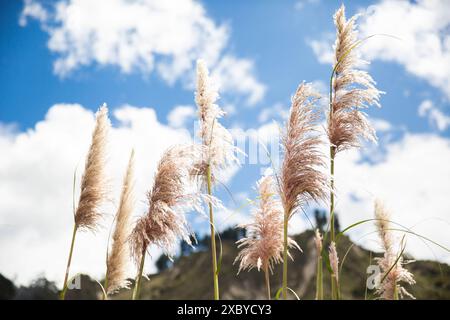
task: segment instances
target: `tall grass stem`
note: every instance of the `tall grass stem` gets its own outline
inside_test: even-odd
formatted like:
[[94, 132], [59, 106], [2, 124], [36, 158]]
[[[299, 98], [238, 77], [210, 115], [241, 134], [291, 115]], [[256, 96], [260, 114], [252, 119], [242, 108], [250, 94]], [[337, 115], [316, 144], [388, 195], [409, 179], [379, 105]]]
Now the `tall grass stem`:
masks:
[[141, 260], [137, 277], [135, 283], [135, 285], [132, 296], [132, 300], [135, 300], [139, 299], [140, 290], [144, 264], [145, 262], [146, 249], [143, 249], [142, 254]]
[[[335, 205], [334, 200], [334, 182], [335, 160], [335, 156], [336, 150], [334, 146], [330, 144], [330, 241], [335, 243], [335, 220], [334, 209]], [[332, 73], [330, 80], [329, 105], [330, 110], [329, 111], [329, 122], [332, 123], [333, 109], [333, 80], [335, 72], [336, 66], [335, 66]], [[336, 290], [334, 281], [332, 276], [330, 276], [331, 281], [332, 299], [334, 300], [336, 296]]]
[[335, 159], [335, 148], [332, 146], [330, 146], [330, 235], [331, 233], [330, 240], [335, 243], [335, 215], [334, 211], [335, 207], [334, 194], [334, 179], [335, 163], [334, 165]]
[[[216, 244], [215, 237], [215, 230], [214, 221], [213, 206], [211, 202], [209, 202], [210, 227], [211, 237], [211, 243], [212, 265], [213, 276], [214, 296], [214, 300], [220, 300], [219, 292], [219, 288], [217, 264]], [[211, 166], [208, 164], [206, 173], [207, 177], [207, 186], [208, 196], [212, 196]]]
[[75, 223], [74, 225], [71, 243], [68, 260], [66, 270], [62, 291], [60, 295], [60, 299], [63, 300], [65, 299], [65, 296], [67, 289], [68, 275], [69, 277], [70, 268], [73, 252], [76, 235], [77, 230], [77, 226]]
[[285, 211], [284, 218], [284, 241], [283, 262], [283, 272], [282, 289], [282, 293], [283, 299], [287, 300], [287, 282], [288, 262], [288, 227], [289, 213]]
[[103, 300], [108, 300], [108, 294], [106, 290], [107, 290], [108, 284], [108, 277], [109, 276], [105, 275], [104, 286], [103, 284], [104, 291]]
[[267, 265], [264, 269], [265, 278], [265, 282], [266, 286], [267, 296], [268, 300], [271, 300], [271, 293], [270, 282], [270, 278], [269, 269]]
[[317, 260], [317, 265], [316, 292], [316, 300], [323, 300], [323, 265], [321, 253], [319, 253]]

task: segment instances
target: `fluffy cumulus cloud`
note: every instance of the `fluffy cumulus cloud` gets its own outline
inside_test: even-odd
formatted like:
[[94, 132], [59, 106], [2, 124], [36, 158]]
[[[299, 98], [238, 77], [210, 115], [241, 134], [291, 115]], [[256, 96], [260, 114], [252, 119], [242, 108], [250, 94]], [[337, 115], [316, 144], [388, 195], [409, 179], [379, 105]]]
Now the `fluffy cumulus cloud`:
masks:
[[181, 105], [173, 108], [168, 115], [167, 118], [169, 125], [176, 128], [183, 127], [186, 123], [187, 121], [196, 117], [196, 110], [193, 106], [187, 105]]
[[260, 123], [264, 123], [273, 119], [277, 119], [286, 120], [288, 116], [288, 109], [281, 103], [276, 103], [270, 107], [265, 108], [261, 109], [258, 116], [258, 120]]
[[[45, 119], [37, 123], [35, 127], [24, 132], [2, 131], [0, 137], [0, 152], [8, 157], [1, 157], [0, 162], [0, 265], [2, 273], [22, 283], [30, 280], [42, 272], [51, 280], [62, 281], [69, 245], [70, 230], [73, 224], [72, 211], [72, 187], [74, 170], [78, 166], [78, 182], [81, 173], [94, 124], [94, 114], [78, 104], [56, 104], [49, 109]], [[117, 124], [111, 131], [108, 156], [109, 162], [107, 171], [111, 178], [111, 188], [114, 199], [118, 199], [121, 182], [131, 149], [135, 147], [136, 157], [136, 173], [137, 207], [136, 214], [142, 214], [145, 210], [145, 192], [150, 188], [157, 162], [164, 149], [169, 145], [191, 140], [187, 131], [173, 129], [160, 123], [153, 109], [124, 106], [115, 110], [111, 117], [117, 119]], [[108, 213], [103, 223], [104, 228], [95, 236], [90, 233], [80, 233], [77, 239], [73, 262], [72, 272], [87, 272], [95, 276], [101, 276], [105, 271], [104, 261], [108, 233], [117, 203], [113, 202], [104, 209]], [[149, 263], [150, 271], [154, 268]], [[159, 254], [155, 250], [154, 257]]]
[[[375, 163], [369, 163], [361, 160], [369, 154], [358, 151], [347, 152], [339, 155], [336, 160], [337, 211], [341, 222], [341, 226], [347, 226], [360, 220], [373, 218], [373, 200], [377, 197], [384, 201], [391, 212], [393, 221], [409, 228], [416, 233], [429, 238], [445, 246], [450, 247], [448, 236], [450, 205], [447, 199], [450, 192], [450, 169], [448, 165], [450, 158], [450, 140], [434, 134], [416, 134], [406, 133], [398, 140], [387, 144], [382, 155], [378, 156], [372, 154], [368, 156], [378, 159]], [[429, 243], [425, 244], [420, 238], [409, 234], [407, 238], [407, 251], [419, 259], [437, 259], [450, 263], [450, 256], [447, 252]], [[376, 235], [370, 232], [375, 230], [373, 223], [369, 222], [354, 228], [351, 234], [353, 239], [373, 249], [380, 250]], [[397, 235], [400, 239], [403, 233], [397, 231]], [[373, 147], [370, 152], [374, 152]]]
[[43, 23], [47, 21], [48, 16], [47, 12], [43, 6], [39, 3], [32, 0], [26, 0], [24, 1], [25, 5], [24, 8], [20, 16], [19, 21], [19, 25], [24, 26], [26, 26], [27, 22], [27, 17], [32, 17], [37, 20]]
[[[432, 85], [440, 89], [446, 96], [450, 97], [450, 46], [450, 35], [449, 31], [450, 25], [450, 2], [445, 0], [433, 0], [405, 1], [383, 0], [363, 11], [359, 21], [360, 37], [364, 37], [375, 34], [384, 34], [394, 36], [399, 39], [383, 36], [379, 36], [372, 38], [361, 46], [361, 51], [364, 57], [370, 60], [378, 59], [384, 61], [391, 61], [403, 65], [408, 72], [427, 81]], [[331, 48], [333, 39], [329, 34], [325, 34], [322, 39], [310, 41], [310, 45], [321, 63], [331, 63], [333, 58]]]
[[323, 64], [330, 64], [334, 63], [334, 58], [333, 45], [335, 38], [335, 34], [328, 32], [321, 35], [320, 39], [308, 39], [307, 42], [313, 51], [319, 62]]
[[445, 114], [437, 107], [435, 105], [431, 100], [425, 100], [418, 106], [418, 112], [419, 116], [428, 118], [430, 125], [440, 131], [445, 131], [450, 125], [450, 117]]
[[374, 129], [378, 132], [386, 132], [390, 131], [395, 129], [394, 128], [391, 123], [384, 119], [378, 118], [371, 118], [370, 121]]
[[146, 74], [156, 71], [169, 85], [180, 79], [188, 86], [192, 86], [193, 70], [194, 62], [199, 58], [204, 58], [212, 69], [217, 69], [215, 74], [224, 85], [223, 90], [240, 94], [247, 97], [247, 103], [254, 104], [264, 96], [265, 86], [258, 81], [254, 74], [254, 67], [251, 60], [235, 57], [227, 52], [229, 29], [226, 25], [218, 25], [206, 12], [202, 4], [195, 0], [166, 1], [150, 0], [123, 0], [97, 1], [81, 0], [59, 1], [52, 4], [31, 0], [26, 0], [19, 22], [24, 27], [30, 18], [40, 21], [42, 28], [49, 34], [48, 48], [56, 54], [54, 69], [55, 73], [61, 76], [66, 76], [75, 69], [93, 64], [118, 66], [125, 74], [136, 70]]
[[218, 86], [220, 87], [222, 91], [228, 91], [242, 94], [249, 93], [247, 101], [249, 105], [253, 105], [262, 99], [265, 93], [266, 88], [252, 76], [252, 71], [254, 67], [253, 61], [246, 59], [239, 59], [230, 55], [225, 55], [220, 61], [214, 69], [212, 75], [217, 81]]
[[362, 20], [360, 28], [363, 37], [373, 34], [388, 34], [400, 38], [400, 40], [393, 40], [386, 37], [375, 37], [362, 46], [363, 54], [369, 59], [378, 59], [386, 61], [393, 61], [404, 65], [407, 71], [414, 75], [424, 79], [434, 86], [442, 90], [449, 98], [450, 96], [450, 48], [450, 2], [445, 0], [420, 0], [416, 2], [385, 0], [376, 5], [369, 7]]

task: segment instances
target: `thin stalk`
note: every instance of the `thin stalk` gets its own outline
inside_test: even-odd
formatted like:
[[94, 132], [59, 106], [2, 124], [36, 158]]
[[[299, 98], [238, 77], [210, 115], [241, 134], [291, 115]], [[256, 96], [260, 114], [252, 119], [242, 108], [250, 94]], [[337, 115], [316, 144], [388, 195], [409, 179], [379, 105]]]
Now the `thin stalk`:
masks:
[[105, 277], [104, 286], [103, 284], [104, 291], [103, 300], [108, 300], [107, 288], [108, 284], [108, 279], [106, 274]]
[[284, 219], [284, 241], [283, 262], [283, 272], [282, 291], [283, 299], [287, 300], [287, 281], [288, 261], [288, 215], [289, 215], [285, 210]]
[[320, 252], [317, 261], [317, 269], [316, 288], [316, 300], [323, 300], [323, 265], [321, 253]]
[[[215, 233], [213, 207], [211, 202], [209, 202], [210, 227], [211, 237], [211, 243], [212, 265], [213, 276], [214, 294], [214, 299], [219, 301], [219, 285], [218, 281], [217, 262], [216, 250]], [[211, 166], [208, 163], [207, 170], [207, 186], [208, 196], [212, 196]]]
[[73, 252], [76, 235], [77, 230], [77, 226], [75, 223], [74, 226], [71, 243], [68, 260], [66, 270], [62, 291], [60, 295], [60, 299], [63, 300], [65, 299], [65, 296], [67, 289], [68, 275], [69, 277], [70, 268]]
[[[336, 149], [334, 145], [330, 145], [330, 235], [330, 240], [335, 243], [335, 218], [334, 209], [335, 205], [334, 200], [334, 181], [335, 157]], [[329, 94], [329, 118], [328, 120], [331, 124], [333, 113], [333, 80], [337, 66], [337, 63], [334, 68], [331, 76], [329, 85], [330, 89]], [[332, 300], [337, 299], [338, 293], [338, 289], [335, 282], [335, 276], [331, 273], [331, 278]]]
[[334, 300], [335, 300], [336, 293], [335, 282], [333, 278], [334, 278], [334, 276], [332, 273], [331, 278], [331, 299]]
[[271, 294], [270, 281], [270, 277], [269, 272], [267, 264], [264, 269], [265, 279], [266, 288], [267, 292], [267, 296], [268, 300], [271, 300]]
[[137, 277], [135, 283], [135, 285], [132, 296], [132, 300], [136, 300], [139, 298], [141, 282], [143, 271], [144, 264], [145, 262], [146, 248], [144, 248], [142, 252], [142, 256], [141, 260]]
[[398, 287], [396, 283], [395, 284], [394, 289], [393, 300], [399, 300], [399, 298]]
[[341, 299], [340, 284], [338, 280], [339, 279], [336, 279], [336, 283], [337, 295], [337, 300], [340, 300]]
[[[367, 300], [368, 291], [367, 280], [366, 278], [365, 294], [365, 296], [364, 300]], [[372, 261], [372, 253], [373, 252], [369, 251], [369, 266], [371, 265]], [[341, 264], [341, 268], [343, 263], [343, 261]]]
[[336, 276], [333, 273], [331, 276], [331, 288], [332, 300], [338, 300], [338, 288]]
[[335, 216], [334, 209], [335, 205], [334, 196], [334, 174], [335, 164], [334, 166], [335, 158], [335, 148], [334, 146], [330, 146], [330, 232], [331, 236], [330, 237], [332, 242], [335, 242]]

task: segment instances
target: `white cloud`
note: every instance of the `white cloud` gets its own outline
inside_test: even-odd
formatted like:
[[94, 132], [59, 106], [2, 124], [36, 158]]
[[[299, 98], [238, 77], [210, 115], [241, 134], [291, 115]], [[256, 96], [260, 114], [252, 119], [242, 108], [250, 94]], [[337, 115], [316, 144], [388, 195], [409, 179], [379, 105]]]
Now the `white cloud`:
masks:
[[335, 35], [332, 33], [327, 33], [322, 35], [320, 39], [307, 40], [307, 44], [311, 47], [319, 62], [323, 64], [330, 64], [334, 63], [334, 57], [333, 46]]
[[392, 124], [386, 120], [385, 119], [377, 118], [372, 118], [371, 117], [370, 122], [375, 130], [378, 132], [382, 132], [391, 131], [393, 128]]
[[[430, 1], [420, 0], [416, 2], [404, 1], [382, 0], [365, 11], [360, 19], [359, 28], [361, 38], [375, 34], [384, 34], [394, 36], [401, 39], [399, 40], [385, 36], [376, 36], [365, 42], [360, 48], [363, 57], [370, 60], [392, 61], [404, 66], [408, 72], [427, 81], [432, 85], [440, 89], [446, 96], [450, 97], [450, 46], [450, 35], [448, 31], [450, 26], [450, 2], [445, 0], [436, 0]], [[333, 63], [332, 46], [334, 40], [330, 34], [324, 34], [321, 39], [308, 41], [320, 63]]]
[[258, 116], [258, 120], [260, 123], [264, 123], [270, 120], [276, 119], [285, 121], [288, 117], [289, 109], [286, 107], [282, 107], [284, 106], [280, 103], [276, 103], [271, 107], [265, 108], [261, 109], [261, 110]]
[[446, 0], [436, 0], [430, 1], [420, 0], [415, 3], [404, 1], [385, 0], [374, 6], [369, 7], [361, 22], [360, 28], [362, 37], [374, 34], [389, 34], [400, 38], [402, 40], [395, 40], [384, 37], [375, 37], [365, 43], [361, 48], [363, 55], [369, 59], [377, 59], [396, 62], [404, 66], [408, 72], [429, 82], [434, 86], [442, 90], [449, 98], [450, 96], [450, 48], [450, 35], [449, 31], [450, 25], [450, 2]]
[[96, 64], [103, 66], [111, 65], [119, 67], [122, 72], [127, 73], [138, 71], [148, 74], [156, 70], [163, 79], [170, 84], [180, 79], [188, 86], [192, 86], [194, 61], [202, 57], [216, 73], [223, 85], [221, 90], [246, 96], [250, 105], [257, 102], [264, 96], [264, 86], [255, 78], [252, 61], [235, 57], [225, 51], [228, 45], [229, 29], [224, 25], [218, 25], [207, 14], [201, 3], [196, 0], [162, 1], [156, 0], [120, 0], [98, 1], [81, 0], [59, 1], [44, 8], [39, 1], [27, 0], [19, 21], [21, 25], [26, 25], [27, 19], [32, 18], [39, 20], [43, 28], [49, 35], [48, 48], [57, 55], [53, 69], [59, 76], [66, 76], [75, 69]]
[[[386, 202], [392, 213], [392, 220], [405, 226], [412, 228], [414, 232], [429, 238], [445, 246], [450, 247], [448, 236], [450, 212], [450, 204], [447, 199], [450, 192], [450, 168], [448, 164], [450, 160], [450, 140], [433, 134], [410, 134], [406, 133], [400, 140], [386, 144], [386, 153], [373, 164], [360, 161], [363, 154], [357, 151], [347, 152], [339, 155], [336, 160], [337, 211], [342, 227], [348, 226], [360, 220], [373, 218], [373, 197], [379, 197]], [[450, 255], [443, 250], [431, 244], [434, 254], [419, 238], [407, 234], [407, 251], [419, 259], [437, 259], [450, 263]], [[364, 235], [374, 230], [373, 223], [369, 222], [353, 229], [351, 233], [353, 239], [374, 249], [381, 250], [375, 244], [377, 239], [375, 234], [361, 238]]]
[[223, 111], [225, 112], [225, 116], [228, 117], [232, 116], [236, 114], [236, 106], [232, 104], [226, 104], [222, 106]]
[[319, 0], [299, 0], [294, 4], [294, 8], [299, 11], [301, 11], [306, 5], [313, 4], [317, 4], [321, 1]]
[[229, 55], [225, 55], [216, 66], [213, 70], [212, 75], [215, 78], [220, 89], [224, 91], [229, 91], [244, 94], [249, 93], [247, 101], [249, 105], [253, 105], [262, 99], [266, 91], [266, 87], [255, 79], [253, 75], [254, 66], [253, 61], [246, 59], [239, 59]]
[[167, 118], [169, 125], [176, 128], [183, 127], [186, 123], [189, 120], [195, 118], [196, 114], [196, 110], [193, 106], [187, 105], [181, 105], [173, 108], [169, 114], [168, 114]]
[[446, 115], [441, 111], [437, 108], [431, 100], [425, 100], [418, 106], [418, 112], [419, 116], [428, 118], [430, 125], [436, 128], [440, 131], [445, 131], [450, 125], [450, 117]]
[[27, 25], [27, 21], [28, 17], [34, 18], [42, 23], [46, 22], [48, 18], [48, 16], [47, 12], [43, 6], [39, 3], [32, 0], [25, 0], [25, 5], [23, 10], [19, 18], [19, 25], [23, 27]]

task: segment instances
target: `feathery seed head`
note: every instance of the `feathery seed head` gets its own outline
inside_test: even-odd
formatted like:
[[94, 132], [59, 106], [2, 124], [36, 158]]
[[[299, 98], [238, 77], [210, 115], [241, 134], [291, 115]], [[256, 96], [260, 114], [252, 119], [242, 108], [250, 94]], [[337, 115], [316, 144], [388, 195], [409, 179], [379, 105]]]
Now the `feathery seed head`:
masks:
[[365, 71], [356, 69], [358, 66], [367, 62], [360, 59], [355, 49], [359, 45], [358, 34], [356, 30], [356, 23], [357, 15], [347, 20], [345, 16], [345, 8], [343, 4], [334, 16], [334, 20], [337, 32], [336, 42], [334, 47], [335, 51], [334, 73], [332, 86], [331, 109], [328, 115], [328, 126], [327, 131], [330, 142], [335, 148], [336, 153], [349, 148], [359, 147], [361, 138], [376, 142], [376, 136], [375, 131], [367, 120], [367, 116], [360, 110], [364, 108], [368, 108], [371, 105], [379, 106], [379, 97], [381, 93], [375, 86], [375, 82], [369, 74]]
[[374, 203], [375, 207], [375, 213], [376, 225], [380, 238], [382, 241], [382, 246], [384, 251], [391, 251], [393, 248], [393, 243], [394, 241], [392, 233], [389, 229], [390, 227], [390, 213], [386, 210], [384, 205], [382, 201], [377, 198]]
[[323, 238], [318, 228], [317, 230], [316, 228], [315, 233], [314, 239], [316, 250], [318, 255], [321, 255], [321, 253], [323, 245], [322, 240], [323, 242]]
[[172, 256], [175, 251], [175, 247], [179, 238], [190, 244], [190, 237], [191, 233], [184, 215], [185, 210], [194, 206], [197, 199], [196, 195], [189, 194], [187, 189], [189, 177], [189, 173], [192, 163], [194, 149], [190, 146], [177, 146], [169, 149], [163, 154], [158, 166], [152, 189], [148, 194], [149, 209], [147, 215], [139, 219], [132, 233], [131, 238], [132, 254], [138, 264], [148, 245], [153, 244], [159, 246], [167, 255]]
[[127, 288], [129, 284], [126, 273], [128, 264], [129, 254], [129, 247], [127, 243], [130, 235], [130, 223], [131, 217], [134, 207], [134, 149], [130, 156], [126, 173], [124, 178], [119, 206], [115, 219], [115, 228], [112, 237], [112, 242], [111, 251], [107, 258], [107, 273], [106, 277], [107, 281], [107, 288], [105, 288], [108, 294], [113, 293], [122, 288]]
[[[253, 213], [253, 222], [241, 226], [247, 229], [247, 236], [237, 242], [238, 248], [242, 248], [234, 262], [240, 261], [239, 272], [246, 269], [250, 270], [254, 268], [272, 271], [275, 264], [282, 262], [282, 256], [284, 244], [283, 237], [283, 208], [276, 192], [273, 177], [270, 175], [265, 175], [258, 181], [257, 185], [259, 196], [259, 202]], [[289, 237], [288, 244], [290, 248], [294, 247], [301, 250], [297, 243]]]
[[238, 159], [234, 154], [240, 150], [233, 145], [233, 139], [231, 133], [224, 127], [220, 124], [219, 120], [225, 113], [216, 103], [219, 96], [215, 85], [210, 76], [204, 60], [197, 60], [197, 89], [195, 98], [198, 108], [198, 112], [200, 123], [199, 135], [202, 141], [202, 156], [200, 161], [195, 164], [192, 175], [198, 177], [205, 177], [207, 166], [210, 165], [213, 173], [218, 169], [223, 169], [233, 164], [238, 164]]
[[334, 275], [336, 278], [337, 282], [339, 282], [339, 260], [336, 248], [335, 242], [331, 242], [331, 243], [329, 247], [329, 255], [330, 265]]
[[407, 296], [414, 299], [414, 297], [399, 283], [404, 282], [411, 285], [415, 283], [413, 276], [404, 266], [407, 262], [403, 261], [403, 257], [399, 257], [397, 252], [394, 247], [395, 239], [390, 228], [390, 215], [381, 201], [377, 199], [375, 202], [375, 215], [377, 228], [384, 252], [383, 257], [375, 258], [382, 272], [382, 278], [388, 273], [383, 282], [380, 283], [377, 289], [377, 293], [381, 299], [389, 300], [393, 300], [395, 296], [395, 292], [397, 292], [401, 298]]
[[323, 155], [319, 150], [322, 142], [315, 128], [318, 118], [318, 114], [314, 108], [315, 104], [320, 97], [312, 88], [310, 84], [301, 83], [292, 99], [292, 104], [286, 130], [282, 142], [284, 149], [284, 158], [281, 170], [280, 185], [280, 193], [282, 202], [285, 212], [288, 212], [290, 216], [302, 208], [305, 203], [310, 200], [318, 201], [326, 199], [328, 187], [327, 176], [319, 169], [324, 166]]
[[108, 118], [108, 110], [105, 103], [96, 114], [96, 122], [92, 137], [92, 140], [85, 164], [85, 167], [81, 182], [81, 190], [78, 205], [75, 214], [75, 223], [78, 228], [83, 229], [95, 230], [98, 226], [99, 220], [102, 215], [100, 211], [100, 207], [106, 198], [108, 190], [106, 186], [105, 169], [105, 165], [107, 138], [110, 126], [110, 122]]

